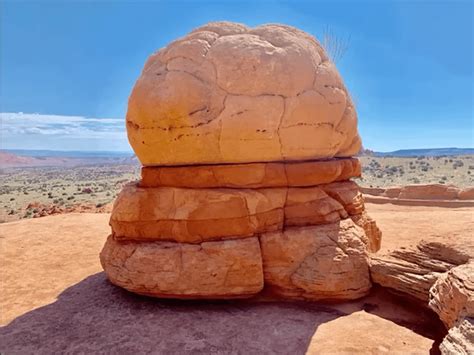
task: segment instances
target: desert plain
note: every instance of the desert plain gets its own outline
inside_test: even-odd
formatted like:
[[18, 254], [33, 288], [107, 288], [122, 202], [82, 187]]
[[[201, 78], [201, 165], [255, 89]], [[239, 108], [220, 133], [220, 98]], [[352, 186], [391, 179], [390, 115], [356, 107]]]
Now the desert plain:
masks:
[[[0, 190], [0, 223], [27, 218], [31, 218], [69, 211], [81, 212], [110, 211], [110, 205], [121, 189], [128, 182], [140, 179], [140, 166], [135, 159], [128, 159], [126, 163], [122, 162], [104, 164], [103, 162], [96, 162], [92, 159], [84, 163], [79, 164], [67, 159], [50, 163], [52, 166], [29, 166], [30, 160], [26, 165], [17, 157], [13, 161], [10, 156], [8, 164], [0, 159], [0, 179], [2, 183]], [[362, 177], [356, 180], [361, 187], [378, 187], [403, 186], [415, 184], [436, 184], [453, 185], [460, 188], [474, 186], [474, 155], [427, 157], [381, 157], [364, 155], [359, 158], [362, 165]]]

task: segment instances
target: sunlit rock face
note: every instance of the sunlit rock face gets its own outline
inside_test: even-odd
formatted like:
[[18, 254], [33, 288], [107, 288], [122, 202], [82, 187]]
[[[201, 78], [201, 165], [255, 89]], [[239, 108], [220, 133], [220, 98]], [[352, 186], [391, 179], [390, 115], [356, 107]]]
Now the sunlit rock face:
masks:
[[134, 87], [129, 100], [127, 119], [128, 138], [141, 163], [146, 166], [214, 163], [240, 163], [302, 160], [352, 156], [360, 150], [361, 143], [357, 130], [357, 117], [350, 97], [335, 67], [317, 40], [307, 33], [286, 25], [264, 25], [253, 28], [234, 23], [220, 22], [202, 26], [151, 55]]
[[115, 202], [110, 221], [112, 231], [100, 255], [102, 265], [111, 282], [132, 292], [156, 297], [221, 299], [260, 296], [284, 299], [327, 300], [346, 300], [364, 296], [370, 290], [369, 253], [380, 249], [381, 233], [376, 224], [366, 213], [363, 198], [356, 183], [349, 179], [361, 175], [360, 161], [352, 157], [360, 148], [356, 116], [351, 100], [335, 68], [315, 38], [297, 29], [281, 25], [265, 25], [252, 29], [239, 24], [220, 22], [203, 26], [150, 56], [131, 94], [127, 119], [127, 128], [130, 142], [143, 165], [140, 181], [126, 185]]

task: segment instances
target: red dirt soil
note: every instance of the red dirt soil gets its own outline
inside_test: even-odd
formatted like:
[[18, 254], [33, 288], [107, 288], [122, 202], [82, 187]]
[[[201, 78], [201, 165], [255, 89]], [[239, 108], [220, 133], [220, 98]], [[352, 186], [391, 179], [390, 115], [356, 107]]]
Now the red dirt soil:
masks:
[[[0, 346], [0, 353], [45, 353], [82, 352], [86, 353], [111, 352], [124, 354], [149, 352], [162, 353], [179, 353], [185, 351], [200, 353], [220, 352], [301, 354], [306, 353], [330, 354], [361, 353], [407, 353], [426, 354], [433, 348], [434, 339], [440, 340], [439, 323], [434, 315], [417, 305], [392, 295], [381, 289], [375, 289], [369, 296], [357, 301], [333, 305], [305, 303], [255, 303], [246, 301], [208, 302], [158, 300], [134, 295], [111, 285], [106, 279], [99, 263], [98, 254], [109, 232], [108, 222], [109, 214], [93, 214], [83, 213], [59, 215], [13, 222], [0, 225], [2, 250], [1, 265], [2, 272]], [[447, 233], [456, 237], [457, 233], [472, 233], [474, 208], [451, 209], [432, 207], [412, 207], [368, 204], [367, 209], [383, 231], [383, 251]]]

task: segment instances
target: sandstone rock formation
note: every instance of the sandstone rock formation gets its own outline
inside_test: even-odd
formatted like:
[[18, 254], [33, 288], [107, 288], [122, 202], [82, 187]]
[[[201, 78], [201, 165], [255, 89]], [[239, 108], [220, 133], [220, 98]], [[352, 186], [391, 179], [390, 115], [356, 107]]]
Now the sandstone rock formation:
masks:
[[365, 211], [363, 198], [356, 183], [349, 180], [361, 174], [359, 161], [351, 157], [360, 147], [355, 110], [336, 70], [316, 39], [289, 26], [267, 25], [252, 29], [233, 23], [211, 23], [174, 42], [150, 57], [130, 97], [127, 124], [130, 142], [143, 165], [140, 181], [125, 186], [115, 202], [110, 221], [112, 231], [101, 254], [102, 266], [113, 283], [133, 292], [158, 297], [185, 298], [234, 298], [251, 297], [262, 292], [273, 297], [318, 300], [354, 299], [366, 295], [371, 286], [368, 254], [380, 248], [381, 232]]
[[470, 262], [453, 268], [448, 272], [440, 276], [430, 290], [430, 297], [429, 306], [438, 314], [440, 318], [449, 330], [447, 335], [440, 346], [441, 352], [445, 354], [470, 354], [474, 353], [474, 260]]
[[371, 256], [371, 277], [374, 282], [397, 291], [411, 296], [425, 302], [429, 302], [429, 291], [439, 277], [444, 273], [457, 266], [465, 264], [474, 257], [474, 241], [470, 235], [460, 235], [455, 239], [447, 238], [442, 241], [422, 241], [415, 247], [406, 247], [392, 251], [386, 255], [381, 255], [375, 254]]
[[358, 133], [356, 112], [349, 95], [334, 65], [316, 39], [300, 30], [285, 25], [264, 25], [254, 28], [222, 22], [203, 26], [154, 53], [148, 60], [130, 96], [127, 115], [127, 129], [130, 142], [142, 164], [146, 166], [218, 163], [237, 163], [305, 160], [319, 158], [348, 157], [360, 151], [361, 143]]
[[449, 236], [439, 241], [422, 241], [414, 248], [403, 248], [393, 251], [387, 255], [372, 255], [370, 269], [372, 280], [376, 283], [396, 291], [413, 297], [423, 302], [436, 312], [448, 330], [448, 334], [440, 345], [440, 349], [443, 354], [472, 354], [474, 350], [474, 241], [471, 234], [453, 237]]
[[429, 305], [439, 316], [445, 325], [449, 328], [453, 326], [460, 317], [474, 317], [474, 261], [452, 268], [450, 271], [440, 276], [430, 290], [430, 298]]

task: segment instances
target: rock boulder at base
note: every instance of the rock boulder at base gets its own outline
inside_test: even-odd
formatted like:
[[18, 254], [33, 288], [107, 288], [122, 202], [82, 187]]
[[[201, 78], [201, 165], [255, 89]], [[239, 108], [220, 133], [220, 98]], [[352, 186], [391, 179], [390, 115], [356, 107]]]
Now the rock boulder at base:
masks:
[[208, 242], [193, 244], [166, 242], [138, 243], [120, 242], [109, 236], [100, 256], [101, 262], [111, 282], [128, 290], [140, 294], [166, 298], [235, 298], [248, 297], [256, 294], [263, 289], [263, 276], [261, 254], [258, 239], [254, 237], [245, 239]]
[[263, 233], [260, 238], [262, 252], [264, 275], [266, 288], [271, 294], [286, 298], [317, 300], [353, 299], [361, 297], [367, 293], [371, 286], [368, 271], [368, 257], [364, 232], [349, 219], [336, 223], [309, 227], [288, 229], [282, 232]]
[[130, 95], [126, 120], [129, 141], [142, 164], [146, 166], [287, 161], [352, 156], [360, 151], [361, 143], [357, 130], [357, 116], [351, 99], [336, 68], [315, 38], [297, 29], [283, 25], [264, 25], [253, 28], [225, 22], [206, 25], [175, 41], [150, 56]]

